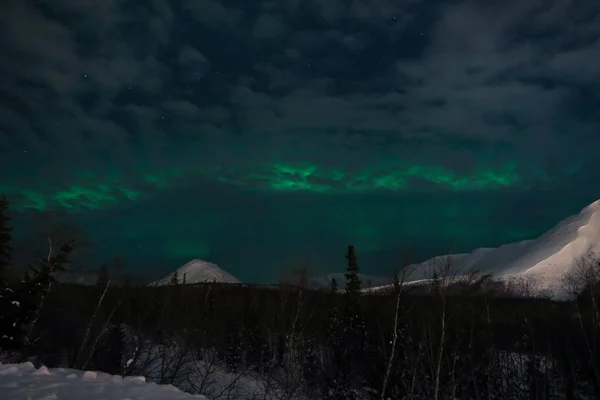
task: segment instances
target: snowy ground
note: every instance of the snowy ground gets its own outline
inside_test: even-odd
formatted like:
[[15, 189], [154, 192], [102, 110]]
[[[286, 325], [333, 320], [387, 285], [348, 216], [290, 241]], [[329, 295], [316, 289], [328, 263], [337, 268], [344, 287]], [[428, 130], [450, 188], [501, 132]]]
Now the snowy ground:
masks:
[[128, 377], [124, 378], [96, 372], [65, 369], [48, 369], [44, 366], [37, 370], [31, 362], [19, 364], [0, 364], [0, 398], [4, 400], [84, 400], [131, 400], [135, 399], [154, 400], [204, 399], [204, 396], [187, 394], [170, 385], [159, 385], [152, 383], [147, 383], [143, 377]]

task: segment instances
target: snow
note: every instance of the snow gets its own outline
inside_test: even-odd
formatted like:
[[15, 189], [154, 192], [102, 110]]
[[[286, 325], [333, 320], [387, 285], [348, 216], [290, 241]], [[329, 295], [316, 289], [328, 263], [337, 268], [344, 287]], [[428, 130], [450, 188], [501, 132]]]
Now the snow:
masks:
[[36, 400], [78, 400], [82, 399], [91, 400], [119, 400], [134, 399], [155, 400], [204, 399], [204, 396], [188, 394], [180, 391], [172, 385], [159, 385], [152, 383], [146, 383], [144, 377], [127, 377], [115, 376], [99, 372], [64, 369], [49, 369], [43, 366], [37, 370], [31, 362], [19, 364], [0, 364], [0, 397], [4, 400], [21, 400], [25, 399]]
[[242, 282], [234, 276], [230, 274], [217, 265], [200, 259], [194, 259], [181, 267], [172, 273], [152, 284], [153, 285], [169, 285], [174, 274], [177, 273], [178, 281], [182, 283], [185, 274], [186, 284], [207, 282], [228, 283], [238, 284]]
[[538, 238], [508, 244], [495, 248], [479, 248], [469, 253], [438, 256], [419, 264], [411, 265], [417, 272], [408, 279], [408, 283], [423, 282], [423, 278], [429, 278], [433, 270], [439, 269], [445, 262], [451, 261], [451, 272], [460, 275], [475, 271], [506, 281], [525, 279], [533, 284], [532, 290], [556, 298], [565, 297], [567, 289], [565, 280], [570, 274], [574, 274], [579, 267], [588, 264], [600, 255], [600, 199], [584, 208], [581, 212], [562, 221]]

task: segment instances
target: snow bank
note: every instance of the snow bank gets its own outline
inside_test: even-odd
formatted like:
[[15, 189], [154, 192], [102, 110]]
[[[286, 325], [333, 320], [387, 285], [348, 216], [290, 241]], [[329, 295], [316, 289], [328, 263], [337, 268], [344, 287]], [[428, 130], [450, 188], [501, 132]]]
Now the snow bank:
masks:
[[206, 399], [204, 396], [188, 394], [180, 391], [172, 385], [158, 385], [154, 383], [147, 383], [144, 377], [121, 377], [98, 372], [63, 369], [49, 369], [43, 366], [37, 370], [31, 362], [19, 364], [0, 364], [0, 397], [4, 400], [21, 400], [25, 399], [36, 400], [98, 400], [102, 399], [109, 400], [143, 399], [148, 400]]

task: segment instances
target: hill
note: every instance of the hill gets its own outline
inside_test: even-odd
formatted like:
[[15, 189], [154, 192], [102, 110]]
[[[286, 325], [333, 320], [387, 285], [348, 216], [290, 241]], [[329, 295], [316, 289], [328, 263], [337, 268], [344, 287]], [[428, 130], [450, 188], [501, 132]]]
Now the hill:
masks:
[[568, 286], [566, 281], [579, 273], [580, 269], [597, 263], [600, 252], [600, 199], [584, 208], [581, 212], [560, 222], [553, 228], [535, 239], [511, 243], [494, 248], [478, 248], [469, 253], [444, 255], [435, 257], [418, 264], [409, 265], [409, 269], [414, 271], [406, 282], [418, 283], [429, 279], [445, 265], [449, 265], [449, 272], [458, 276], [476, 272], [486, 274], [503, 281], [525, 280], [531, 284], [531, 288], [534, 292], [555, 297], [564, 297], [573, 288]]
[[151, 284], [160, 286], [170, 284], [174, 276], [177, 275], [177, 279], [179, 283], [183, 283], [185, 276], [185, 282], [189, 284], [196, 283], [210, 282], [221, 283], [241, 283], [241, 281], [221, 268], [217, 265], [200, 259], [194, 259], [184, 265], [163, 278]]

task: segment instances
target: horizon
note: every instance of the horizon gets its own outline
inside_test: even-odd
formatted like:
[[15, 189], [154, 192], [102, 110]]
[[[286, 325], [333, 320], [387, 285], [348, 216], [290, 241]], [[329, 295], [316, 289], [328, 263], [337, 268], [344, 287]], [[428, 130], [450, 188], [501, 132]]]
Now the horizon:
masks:
[[361, 273], [377, 276], [392, 272], [403, 255], [418, 263], [432, 257], [535, 238], [600, 197], [595, 186], [600, 180], [596, 154], [600, 144], [600, 75], [595, 67], [600, 61], [600, 6], [595, 2], [539, 4], [531, 0], [507, 4], [466, 1], [379, 1], [369, 6], [359, 0], [346, 7], [339, 1], [298, 5], [294, 2], [215, 0], [157, 0], [152, 3], [107, 0], [91, 6], [87, 3], [5, 0], [0, 19], [7, 32], [0, 39], [2, 77], [0, 95], [0, 189], [11, 201], [18, 262], [44, 250], [43, 232], [57, 224], [86, 246], [79, 261], [92, 270], [118, 257], [133, 275], [151, 280], [197, 258], [215, 263], [245, 283], [274, 283], [284, 270], [307, 265], [316, 276], [344, 271], [346, 245], [355, 245]]

